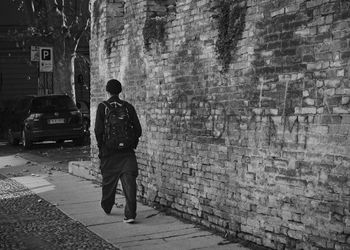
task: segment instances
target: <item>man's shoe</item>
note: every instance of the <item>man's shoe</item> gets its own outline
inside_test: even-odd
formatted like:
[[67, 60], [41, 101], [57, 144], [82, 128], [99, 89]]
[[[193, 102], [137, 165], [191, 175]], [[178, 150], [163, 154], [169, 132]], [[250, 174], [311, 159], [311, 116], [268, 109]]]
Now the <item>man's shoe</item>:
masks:
[[131, 219], [125, 218], [124, 218], [123, 222], [126, 223], [133, 224], [135, 221], [135, 219], [129, 218]]

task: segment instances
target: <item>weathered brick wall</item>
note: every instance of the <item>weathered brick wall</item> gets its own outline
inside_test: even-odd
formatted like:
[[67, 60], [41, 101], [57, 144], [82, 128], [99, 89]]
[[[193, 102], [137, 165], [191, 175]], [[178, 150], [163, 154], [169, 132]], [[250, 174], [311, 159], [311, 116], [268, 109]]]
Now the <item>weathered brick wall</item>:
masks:
[[[348, 135], [350, 130], [350, 66], [350, 3], [346, 0], [251, 0], [229, 1], [153, 0], [113, 1], [91, 0], [92, 21], [91, 58], [91, 116], [95, 117], [97, 103], [105, 98], [104, 87], [107, 80], [113, 77], [121, 80], [124, 86], [124, 98], [134, 104], [140, 117], [144, 132], [137, 152], [139, 161], [138, 194], [143, 201], [165, 205], [183, 217], [220, 231], [224, 231], [265, 246], [277, 249], [315, 249], [319, 248], [350, 249], [350, 179], [350, 143]], [[95, 137], [92, 141], [93, 170], [98, 176], [98, 163]]]

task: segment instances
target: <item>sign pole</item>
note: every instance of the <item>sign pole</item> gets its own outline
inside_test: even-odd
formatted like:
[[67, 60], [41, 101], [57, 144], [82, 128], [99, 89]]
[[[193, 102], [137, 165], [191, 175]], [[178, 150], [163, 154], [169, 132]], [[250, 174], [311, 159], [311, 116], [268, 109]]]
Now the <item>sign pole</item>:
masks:
[[35, 63], [37, 67], [37, 94], [39, 95], [41, 94], [40, 77], [40, 47], [38, 46], [31, 46], [31, 61], [35, 62]]
[[[52, 91], [53, 85], [53, 48], [51, 47], [40, 47], [39, 50], [40, 59], [39, 64], [39, 70], [44, 73], [44, 94], [50, 94], [54, 92]], [[50, 75], [51, 77], [51, 85], [50, 82]]]

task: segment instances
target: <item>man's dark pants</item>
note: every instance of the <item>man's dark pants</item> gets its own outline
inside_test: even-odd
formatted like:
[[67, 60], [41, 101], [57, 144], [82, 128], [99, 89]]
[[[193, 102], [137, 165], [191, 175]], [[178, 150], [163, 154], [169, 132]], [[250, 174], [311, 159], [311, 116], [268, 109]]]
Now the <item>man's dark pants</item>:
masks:
[[125, 209], [124, 214], [127, 219], [134, 219], [136, 216], [136, 207], [137, 209], [136, 194], [137, 190], [136, 183], [137, 171], [121, 172], [105, 173], [102, 172], [102, 196], [101, 205], [106, 213], [110, 213], [110, 212], [115, 202], [116, 188], [120, 178], [121, 182], [126, 201]]

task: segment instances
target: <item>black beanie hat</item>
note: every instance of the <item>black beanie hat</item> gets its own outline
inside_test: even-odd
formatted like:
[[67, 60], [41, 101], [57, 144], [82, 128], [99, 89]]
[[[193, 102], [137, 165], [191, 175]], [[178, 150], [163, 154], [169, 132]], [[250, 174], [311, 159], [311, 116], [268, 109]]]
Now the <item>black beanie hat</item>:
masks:
[[108, 81], [106, 87], [106, 91], [113, 95], [117, 95], [122, 92], [122, 88], [121, 84], [118, 80], [114, 79], [112, 79]]

